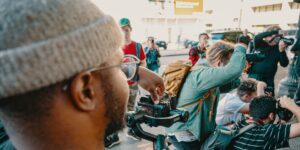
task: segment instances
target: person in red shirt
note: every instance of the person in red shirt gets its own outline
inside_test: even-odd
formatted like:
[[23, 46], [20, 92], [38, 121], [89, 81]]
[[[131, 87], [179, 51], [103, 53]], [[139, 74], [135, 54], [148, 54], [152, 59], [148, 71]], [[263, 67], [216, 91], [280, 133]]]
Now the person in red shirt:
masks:
[[191, 48], [189, 52], [189, 60], [191, 60], [193, 65], [195, 65], [199, 59], [200, 58], [205, 58], [206, 47], [208, 46], [208, 41], [209, 37], [208, 34], [204, 33], [201, 33], [199, 36], [199, 42], [197, 46]]
[[[141, 62], [140, 66], [146, 67], [146, 56], [143, 49], [142, 45], [140, 43], [136, 42], [131, 39], [131, 35], [132, 29], [130, 21], [128, 18], [122, 18], [121, 20], [120, 18], [119, 24], [124, 34], [125, 42], [125, 43], [122, 48], [125, 55], [133, 55], [137, 57], [140, 61]], [[136, 102], [136, 98], [139, 90], [138, 85], [136, 82], [132, 82], [130, 81], [128, 82], [130, 89], [130, 94], [129, 99], [127, 105], [127, 111], [134, 111], [134, 107]], [[130, 128], [127, 133], [127, 136], [135, 140], [140, 140], [140, 138], [134, 134], [134, 133]]]
[[141, 63], [141, 67], [142, 66], [146, 67], [146, 57], [143, 48], [141, 44], [136, 42], [131, 39], [131, 35], [132, 29], [130, 22], [128, 18], [122, 18], [119, 23], [121, 27], [123, 32], [124, 32], [125, 40], [125, 44], [122, 48], [125, 55], [132, 55], [136, 56], [140, 59]]

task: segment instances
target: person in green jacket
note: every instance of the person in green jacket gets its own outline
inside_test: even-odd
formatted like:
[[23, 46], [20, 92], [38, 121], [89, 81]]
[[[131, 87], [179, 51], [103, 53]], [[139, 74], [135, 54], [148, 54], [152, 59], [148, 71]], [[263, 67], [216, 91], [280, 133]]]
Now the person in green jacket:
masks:
[[213, 44], [206, 53], [206, 60], [200, 60], [192, 71], [188, 74], [180, 92], [178, 101], [177, 108], [182, 109], [186, 109], [190, 114], [189, 120], [185, 123], [175, 123], [169, 128], [165, 128], [171, 142], [176, 149], [185, 150], [200, 150], [201, 144], [208, 135], [214, 131], [216, 125], [215, 121], [217, 104], [218, 104], [220, 93], [219, 87], [232, 82], [239, 77], [240, 77], [245, 65], [246, 44], [237, 44], [235, 47], [231, 44], [221, 41], [220, 41]]

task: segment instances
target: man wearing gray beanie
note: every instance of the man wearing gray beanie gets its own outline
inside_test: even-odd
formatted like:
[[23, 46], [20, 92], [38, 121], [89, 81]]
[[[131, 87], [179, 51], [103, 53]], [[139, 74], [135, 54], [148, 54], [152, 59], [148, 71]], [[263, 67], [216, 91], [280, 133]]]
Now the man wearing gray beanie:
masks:
[[[134, 61], [123, 63], [123, 54], [121, 48], [123, 36], [118, 26], [112, 17], [103, 13], [93, 4], [87, 0], [0, 0], [0, 7], [0, 117], [13, 145], [20, 150], [69, 150], [84, 149], [95, 150], [104, 149], [104, 135], [122, 129], [124, 125], [124, 115], [129, 93], [127, 80], [136, 79], [135, 74], [139, 75], [139, 84], [151, 93], [153, 98], [157, 101], [164, 89], [161, 78], [142, 67], [138, 68], [138, 61]], [[135, 72], [125, 72], [129, 69]], [[126, 60], [132, 57], [126, 56]]]

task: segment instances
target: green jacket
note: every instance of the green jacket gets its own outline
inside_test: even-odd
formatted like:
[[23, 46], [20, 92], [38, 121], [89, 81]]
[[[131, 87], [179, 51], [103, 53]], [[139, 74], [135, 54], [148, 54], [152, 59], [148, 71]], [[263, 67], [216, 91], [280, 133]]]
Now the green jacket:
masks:
[[[204, 100], [200, 109], [198, 107], [200, 103], [195, 103], [191, 106], [185, 109], [190, 113], [189, 120], [185, 123], [177, 123], [173, 124], [170, 128], [166, 128], [166, 133], [171, 134], [180, 131], [190, 131], [198, 140], [203, 141], [208, 135], [214, 131], [215, 127], [215, 121], [217, 106], [220, 94], [219, 87], [225, 84], [227, 84], [233, 80], [238, 78], [241, 74], [245, 66], [245, 62], [246, 60], [245, 56], [246, 52], [246, 48], [239, 45], [235, 49], [230, 61], [226, 66], [217, 68], [209, 67], [207, 63], [203, 61], [197, 64], [203, 66], [193, 71], [188, 74], [179, 96], [178, 103], [177, 107], [179, 108], [187, 104], [197, 101], [207, 93], [210, 89], [214, 89], [210, 97]], [[211, 105], [211, 99], [215, 97], [215, 103], [213, 106], [213, 110], [211, 116], [209, 112]]]

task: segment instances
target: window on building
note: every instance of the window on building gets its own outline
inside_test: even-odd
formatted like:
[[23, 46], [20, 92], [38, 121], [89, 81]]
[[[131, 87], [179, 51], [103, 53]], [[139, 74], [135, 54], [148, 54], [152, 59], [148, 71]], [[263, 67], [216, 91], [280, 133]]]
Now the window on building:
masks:
[[267, 10], [265, 11], [270, 12], [274, 11], [274, 5], [270, 5], [266, 6], [267, 8]]
[[206, 24], [206, 27], [210, 28], [214, 25], [211, 24]]
[[205, 12], [208, 14], [212, 14], [213, 12], [213, 10], [206, 10]]
[[268, 5], [262, 6], [252, 7], [253, 12], [256, 13], [272, 12], [277, 11], [281, 11], [282, 7], [282, 4], [274, 4], [272, 5]]
[[291, 9], [300, 9], [300, 3], [290, 2], [289, 1], [289, 5]]
[[262, 6], [261, 8], [260, 6], [260, 11], [258, 12], [266, 12], [266, 6]]
[[281, 11], [282, 9], [282, 4], [278, 4], [274, 5], [274, 11]]

